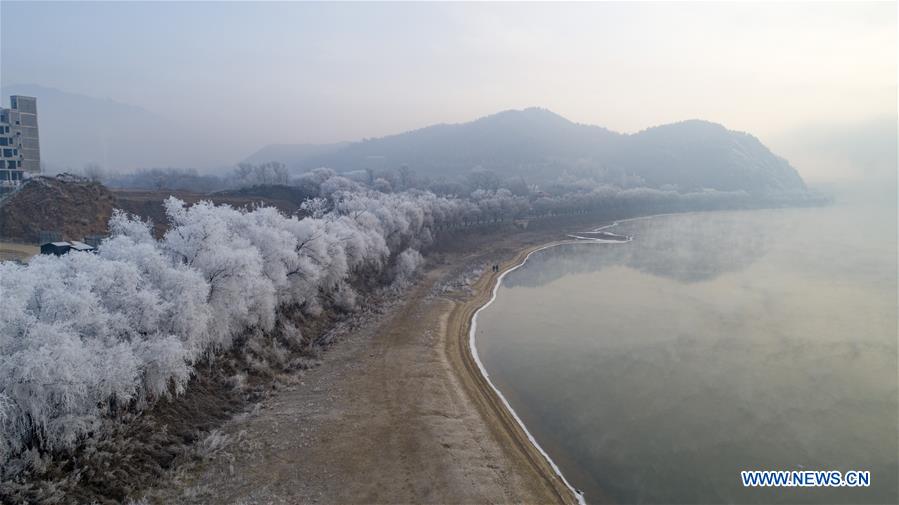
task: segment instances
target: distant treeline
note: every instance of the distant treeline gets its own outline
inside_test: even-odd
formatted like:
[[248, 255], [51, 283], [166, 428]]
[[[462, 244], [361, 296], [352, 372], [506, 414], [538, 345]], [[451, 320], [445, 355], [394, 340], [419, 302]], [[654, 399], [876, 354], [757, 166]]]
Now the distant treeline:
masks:
[[607, 177], [599, 177], [588, 170], [567, 170], [550, 182], [539, 185], [529, 183], [524, 177], [502, 177], [492, 170], [475, 167], [461, 175], [449, 177], [428, 177], [419, 175], [414, 169], [404, 166], [393, 169], [378, 170], [370, 169], [341, 173], [325, 168], [314, 169], [300, 174], [294, 174], [282, 163], [273, 161], [259, 164], [241, 163], [231, 173], [224, 175], [201, 174], [192, 169], [160, 168], [147, 169], [125, 174], [108, 174], [96, 165], [88, 165], [81, 174], [113, 188], [152, 190], [177, 190], [204, 193], [242, 189], [260, 186], [289, 186], [300, 189], [310, 198], [319, 196], [318, 188], [324, 178], [341, 177], [359, 186], [385, 193], [419, 190], [429, 191], [439, 196], [474, 198], [477, 191], [495, 192], [506, 191], [513, 196], [565, 198], [599, 192], [603, 198], [622, 190], [639, 190], [644, 197], [668, 200], [681, 196], [717, 193], [730, 196], [744, 194], [753, 199], [772, 199], [795, 202], [822, 198], [803, 189], [780, 191], [750, 192], [743, 190], [723, 191], [693, 186], [682, 188], [675, 184], [667, 184], [657, 187], [648, 186], [645, 180], [635, 175], [620, 174], [610, 181]]

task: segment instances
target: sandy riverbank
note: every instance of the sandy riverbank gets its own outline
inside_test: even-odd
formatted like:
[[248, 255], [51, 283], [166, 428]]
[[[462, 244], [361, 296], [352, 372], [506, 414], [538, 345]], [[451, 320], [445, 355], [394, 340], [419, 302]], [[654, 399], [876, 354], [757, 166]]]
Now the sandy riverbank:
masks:
[[479, 310], [491, 301], [495, 295], [496, 285], [508, 271], [522, 265], [532, 252], [572, 241], [564, 240], [528, 247], [518, 252], [515, 256], [499, 265], [498, 272], [488, 271], [473, 285], [474, 296], [464, 302], [458, 303], [450, 317], [447, 342], [447, 354], [460, 376], [462, 384], [484, 414], [484, 418], [495, 432], [497, 437], [514, 446], [514, 450], [530, 467], [533, 473], [541, 478], [558, 503], [578, 503], [578, 499], [573, 490], [539, 447], [535, 445], [529, 434], [484, 373], [473, 346], [475, 341], [471, 338], [473, 320]]
[[[321, 367], [306, 371], [250, 411], [228, 422], [210, 445], [206, 459], [176, 470], [171, 480], [146, 494], [149, 503], [478, 503], [573, 503], [577, 500], [528, 437], [481, 374], [467, 344], [472, 315], [491, 298], [493, 288], [502, 271], [521, 262], [530, 251], [556, 238], [565, 238], [562, 229], [487, 237], [470, 252], [462, 250], [435, 255], [420, 281], [380, 317], [364, 325], [330, 351]], [[475, 266], [487, 267], [468, 290], [447, 291], [439, 288]], [[492, 272], [488, 265], [500, 262], [500, 272]]]

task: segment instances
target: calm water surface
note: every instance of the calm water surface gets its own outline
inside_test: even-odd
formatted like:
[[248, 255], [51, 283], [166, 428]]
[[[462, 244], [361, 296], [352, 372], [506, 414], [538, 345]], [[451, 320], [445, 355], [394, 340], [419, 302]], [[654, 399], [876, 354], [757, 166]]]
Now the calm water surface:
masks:
[[[897, 262], [895, 210], [836, 205], [828, 208], [729, 212], [666, 216], [623, 223], [611, 230], [636, 236], [629, 244], [570, 244], [535, 253], [523, 267], [507, 275], [494, 302], [478, 316], [477, 348], [488, 373], [539, 442], [589, 502], [650, 503], [897, 503]], [[871, 470], [871, 488], [743, 489], [738, 474], [746, 469], [813, 470]]]

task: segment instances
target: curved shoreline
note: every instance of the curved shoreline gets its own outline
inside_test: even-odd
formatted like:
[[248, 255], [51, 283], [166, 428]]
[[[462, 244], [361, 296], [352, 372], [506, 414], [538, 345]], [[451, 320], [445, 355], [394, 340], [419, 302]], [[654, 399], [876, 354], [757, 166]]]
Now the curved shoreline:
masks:
[[[597, 239], [567, 235], [575, 240], [560, 240], [526, 248], [518, 253], [512, 259], [501, 264], [498, 272], [489, 272], [475, 284], [476, 296], [462, 305], [463, 312], [467, 317], [467, 323], [462, 325], [457, 338], [462, 341], [461, 346], [464, 370], [472, 375], [479, 387], [479, 392], [490, 405], [497, 419], [510, 437], [514, 438], [532, 466], [547, 482], [553, 489], [562, 502], [586, 505], [584, 494], [567, 480], [558, 466], [529, 431], [524, 423], [499, 389], [492, 381], [478, 354], [476, 343], [477, 315], [495, 301], [502, 281], [506, 275], [522, 267], [534, 253], [562, 245], [582, 243], [626, 243], [631, 241], [632, 237], [622, 241]], [[631, 218], [606, 225], [596, 229], [596, 231], [616, 226], [621, 222], [640, 218]], [[489, 292], [489, 299], [482, 301]]]
[[585, 503], [582, 495], [562, 474], [560, 469], [527, 429], [523, 422], [499, 390], [489, 379], [489, 375], [480, 360], [475, 346], [476, 318], [477, 314], [495, 300], [501, 280], [509, 273], [521, 267], [533, 253], [561, 245], [592, 241], [568, 239], [551, 242], [525, 248], [517, 253], [512, 259], [502, 263], [498, 272], [487, 272], [472, 286], [476, 296], [462, 303], [457, 303], [451, 314], [448, 328], [451, 334], [447, 341], [448, 353], [471, 397], [483, 411], [486, 419], [493, 419], [497, 423], [490, 423], [499, 437], [504, 437], [525, 459], [531, 468], [539, 475], [560, 503], [581, 504]]
[[518, 452], [535, 473], [540, 476], [557, 503], [571, 504], [582, 503], [580, 496], [564, 479], [543, 450], [539, 448], [509, 405], [488, 378], [472, 349], [470, 338], [476, 313], [492, 301], [499, 279], [514, 267], [519, 267], [532, 252], [564, 243], [573, 243], [569, 240], [529, 247], [520, 252], [512, 259], [500, 265], [500, 272], [488, 272], [472, 285], [475, 294], [473, 298], [456, 304], [450, 315], [448, 326], [449, 337], [446, 341], [448, 355], [454, 366], [464, 387], [473, 401], [482, 411], [485, 420], [494, 420], [488, 423], [501, 442]]
[[[502, 281], [507, 274], [521, 268], [534, 253], [561, 245], [575, 243], [580, 241], [601, 242], [597, 240], [585, 239], [583, 240], [554, 242], [533, 248], [529, 248], [521, 261], [508, 267], [502, 268], [498, 274], [492, 281], [491, 297], [487, 302], [476, 309], [471, 318], [468, 331], [468, 342], [467, 351], [476, 364], [481, 375], [508, 412], [514, 419], [517, 425], [527, 438], [530, 444], [542, 457], [551, 468], [555, 477], [561, 481], [579, 504], [586, 505], [583, 493], [573, 486], [564, 476], [558, 466], [541, 446], [534, 436], [529, 432], [526, 426], [499, 389], [490, 379], [489, 375], [478, 354], [476, 343], [477, 317], [481, 311], [487, 308], [495, 301]], [[521, 256], [520, 252], [516, 259]]]

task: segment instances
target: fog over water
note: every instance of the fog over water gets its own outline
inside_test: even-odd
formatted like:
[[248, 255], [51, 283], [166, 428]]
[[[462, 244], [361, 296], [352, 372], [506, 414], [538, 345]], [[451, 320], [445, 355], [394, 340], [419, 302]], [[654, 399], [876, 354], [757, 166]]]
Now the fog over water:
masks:
[[[842, 201], [829, 208], [700, 213], [627, 221], [612, 230], [636, 236], [629, 244], [570, 244], [535, 253], [523, 267], [507, 275], [494, 303], [478, 315], [477, 348], [488, 372], [531, 431], [574, 485], [586, 491], [587, 501], [605, 499], [622, 503], [891, 503], [897, 502], [897, 410], [896, 207]], [[871, 470], [871, 489], [744, 489], [738, 472], [756, 470]]]

